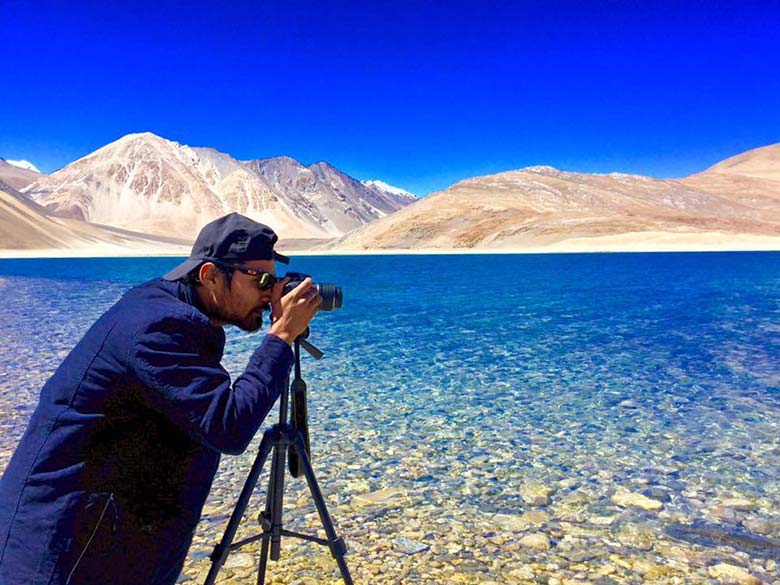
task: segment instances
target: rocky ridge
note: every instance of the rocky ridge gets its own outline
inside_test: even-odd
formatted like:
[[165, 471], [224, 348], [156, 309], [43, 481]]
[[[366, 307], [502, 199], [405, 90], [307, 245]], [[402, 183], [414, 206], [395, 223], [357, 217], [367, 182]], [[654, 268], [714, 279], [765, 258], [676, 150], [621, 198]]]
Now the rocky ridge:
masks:
[[277, 231], [289, 238], [330, 238], [342, 235], [354, 228], [389, 214], [412, 202], [416, 198], [361, 183], [323, 161], [307, 167], [288, 157], [241, 161], [210, 148], [194, 148], [170, 141], [150, 133], [128, 135], [25, 187], [23, 193], [57, 216], [77, 219], [150, 234], [193, 238], [203, 224], [228, 212], [237, 211], [274, 226]]
[[601, 175], [563, 171], [545, 165], [464, 180], [445, 190], [431, 195], [387, 217], [362, 227], [330, 244], [331, 248], [339, 250], [382, 249], [513, 249], [632, 249], [644, 245], [649, 249], [663, 249], [667, 244], [673, 249], [713, 246], [728, 249], [737, 239], [747, 237], [780, 245], [780, 144], [740, 154], [696, 175], [682, 179], [658, 179], [644, 176], [615, 173]]

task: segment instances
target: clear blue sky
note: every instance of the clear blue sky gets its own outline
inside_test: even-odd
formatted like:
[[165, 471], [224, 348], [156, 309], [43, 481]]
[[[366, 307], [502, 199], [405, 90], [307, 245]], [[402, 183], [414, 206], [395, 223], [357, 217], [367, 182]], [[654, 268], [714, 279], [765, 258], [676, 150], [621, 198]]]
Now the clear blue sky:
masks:
[[423, 195], [468, 177], [537, 164], [590, 172], [620, 171], [670, 177], [689, 174], [736, 153], [780, 140], [780, 1], [749, 2], [584, 2], [509, 2], [299, 1], [207, 2], [28, 2], [1, 0], [0, 9], [0, 157], [28, 159], [48, 173], [126, 134], [145, 130], [193, 146], [211, 146], [241, 159], [288, 155], [308, 164], [324, 159], [357, 178], [378, 178]]

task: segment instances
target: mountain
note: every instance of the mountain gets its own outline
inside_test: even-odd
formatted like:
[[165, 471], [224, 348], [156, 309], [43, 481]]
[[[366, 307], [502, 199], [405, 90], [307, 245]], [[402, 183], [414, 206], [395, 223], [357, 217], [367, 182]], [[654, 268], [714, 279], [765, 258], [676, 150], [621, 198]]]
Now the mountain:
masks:
[[429, 196], [387, 217], [360, 228], [330, 244], [331, 248], [340, 250], [429, 248], [436, 249], [484, 248], [492, 249], [513, 248], [557, 250], [730, 248], [738, 244], [780, 247], [780, 182], [773, 178], [780, 169], [777, 162], [777, 145], [755, 150], [722, 162], [702, 173], [681, 180], [661, 179], [617, 173], [602, 175], [561, 171], [545, 165], [464, 180], [443, 191]]
[[388, 184], [380, 180], [364, 180], [360, 182], [362, 182], [365, 186], [376, 188], [382, 191], [405, 197], [411, 197], [416, 199], [416, 196], [409, 192], [405, 190]]
[[754, 149], [727, 159], [711, 167], [702, 173], [709, 175], [713, 174], [735, 176], [741, 176], [762, 179], [780, 181], [780, 144], [777, 144]]
[[317, 163], [307, 167], [288, 157], [240, 161], [210, 148], [192, 148], [149, 133], [128, 135], [25, 187], [24, 193], [57, 216], [73, 218], [151, 234], [193, 238], [203, 224], [228, 212], [237, 211], [272, 226], [284, 238], [330, 238], [341, 235], [359, 226], [389, 214], [412, 202], [414, 198], [364, 185], [326, 163]]
[[5, 249], [17, 254], [22, 250], [30, 251], [45, 250], [47, 254], [55, 253], [59, 249], [71, 254], [81, 252], [91, 255], [104, 254], [125, 254], [129, 253], [142, 254], [166, 252], [172, 254], [186, 255], [190, 251], [185, 242], [167, 238], [157, 238], [75, 220], [50, 217], [42, 207], [30, 201], [7, 184], [0, 181], [0, 253]]
[[780, 205], [780, 144], [751, 150], [723, 161], [702, 172], [683, 179], [681, 182], [687, 186], [713, 193], [717, 193], [748, 206], [772, 214]]
[[6, 162], [13, 166], [24, 169], [29, 170], [41, 174], [41, 171], [34, 165], [28, 161], [24, 160], [6, 160]]
[[36, 181], [45, 175], [39, 172], [30, 164], [30, 168], [19, 166], [18, 162], [27, 162], [25, 161], [10, 161], [0, 158], [0, 181], [14, 189], [20, 189]]

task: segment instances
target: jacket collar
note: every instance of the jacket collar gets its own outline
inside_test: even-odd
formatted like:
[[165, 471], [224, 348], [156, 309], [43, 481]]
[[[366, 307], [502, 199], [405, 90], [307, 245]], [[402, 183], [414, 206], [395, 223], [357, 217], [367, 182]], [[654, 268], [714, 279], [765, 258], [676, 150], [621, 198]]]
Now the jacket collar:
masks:
[[196, 291], [194, 286], [178, 282], [174, 282], [178, 286], [177, 295], [179, 299], [194, 307], [208, 318], [209, 316], [205, 307], [201, 301], [199, 296]]

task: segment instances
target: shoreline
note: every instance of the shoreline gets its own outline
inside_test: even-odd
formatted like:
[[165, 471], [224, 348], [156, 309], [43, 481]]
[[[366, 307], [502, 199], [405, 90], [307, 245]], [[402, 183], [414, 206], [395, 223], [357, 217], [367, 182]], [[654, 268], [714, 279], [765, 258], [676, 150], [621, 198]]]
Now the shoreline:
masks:
[[[288, 250], [281, 246], [279, 251], [293, 257], [440, 255], [509, 255], [639, 253], [780, 252], [780, 237], [719, 234], [713, 233], [692, 235], [654, 233], [641, 240], [631, 234], [593, 238], [575, 238], [544, 246], [520, 246], [488, 248], [420, 248], [338, 249], [318, 250], [314, 249]], [[187, 257], [190, 251], [182, 246], [166, 247], [131, 247], [96, 246], [87, 248], [0, 249], [0, 260], [19, 259], [41, 259], [94, 258]]]
[[[615, 249], [583, 250], [542, 248], [538, 249], [527, 248], [507, 249], [422, 249], [416, 250], [396, 249], [326, 251], [300, 251], [288, 252], [281, 249], [280, 252], [292, 258], [299, 257], [341, 257], [364, 256], [429, 256], [526, 255], [575, 255], [616, 254], [681, 254], [704, 253], [763, 253], [780, 252], [780, 245], [771, 247], [662, 249]], [[22, 253], [16, 251], [0, 250], [0, 260], [51, 260], [106, 258], [186, 258], [188, 254], [166, 253], [147, 253], [129, 252], [123, 253], [77, 252], [54, 250], [38, 250]]]

